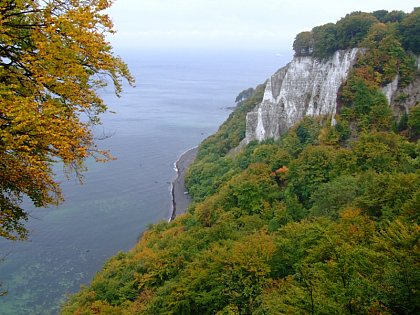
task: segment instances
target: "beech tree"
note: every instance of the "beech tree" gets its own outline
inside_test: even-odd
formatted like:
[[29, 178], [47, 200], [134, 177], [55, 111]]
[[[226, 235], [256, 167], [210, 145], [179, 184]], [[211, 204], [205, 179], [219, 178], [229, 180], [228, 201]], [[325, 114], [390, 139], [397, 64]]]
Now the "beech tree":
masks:
[[124, 78], [131, 84], [135, 83], [125, 63], [113, 54], [112, 48], [106, 39], [106, 35], [114, 32], [111, 20], [103, 11], [111, 6], [111, 0], [0, 0], [0, 236], [10, 239], [23, 239], [28, 235], [23, 223], [27, 218], [27, 213], [20, 206], [23, 195], [28, 196], [35, 206], [39, 207], [63, 201], [58, 183], [54, 179], [52, 168], [54, 162], [63, 162], [66, 172], [74, 172], [79, 175], [84, 169], [84, 160], [92, 156], [100, 161], [110, 159], [109, 152], [100, 150], [95, 145], [91, 127], [100, 123], [99, 115], [107, 110], [107, 106], [97, 93], [97, 89], [106, 86], [111, 82], [118, 96], [121, 91]]
[[417, 55], [420, 55], [420, 41], [419, 37], [420, 31], [420, 7], [416, 7], [407, 17], [403, 19], [399, 26], [399, 29], [402, 37], [402, 41], [405, 49], [410, 51]]
[[293, 48], [295, 52], [295, 56], [308, 56], [312, 54], [314, 43], [313, 35], [312, 32], [300, 32], [296, 37], [293, 43]]
[[352, 47], [357, 47], [358, 45], [367, 34], [371, 26], [379, 22], [376, 17], [368, 13], [360, 12], [353, 12], [347, 15], [336, 23], [337, 30], [338, 46], [341, 49], [346, 49]]

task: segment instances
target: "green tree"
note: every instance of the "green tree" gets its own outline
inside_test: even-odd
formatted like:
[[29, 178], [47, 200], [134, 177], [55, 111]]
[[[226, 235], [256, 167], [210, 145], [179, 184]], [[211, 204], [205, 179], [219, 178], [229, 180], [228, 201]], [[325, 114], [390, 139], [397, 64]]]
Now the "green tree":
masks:
[[224, 195], [223, 208], [227, 211], [233, 211], [237, 217], [247, 214], [263, 214], [265, 209], [266, 209], [265, 202], [273, 202], [278, 196], [279, 191], [276, 183], [270, 175], [271, 173], [271, 168], [263, 164], [251, 164], [248, 169], [231, 179], [221, 190], [221, 194]]
[[311, 197], [313, 205], [309, 213], [315, 216], [327, 216], [336, 219], [339, 217], [339, 211], [349, 206], [357, 195], [358, 193], [358, 184], [355, 177], [346, 175], [348, 176], [341, 176], [333, 180], [319, 186], [319, 187]]
[[354, 149], [354, 153], [357, 159], [358, 166], [363, 170], [367, 170], [372, 169], [378, 172], [392, 172], [397, 171], [404, 172], [411, 169], [410, 163], [411, 161], [409, 147], [405, 138], [390, 132], [371, 132], [369, 133], [362, 133], [359, 140], [353, 144]]
[[299, 157], [291, 162], [288, 177], [289, 186], [293, 192], [297, 195], [299, 199], [306, 207], [310, 207], [312, 205], [311, 196], [320, 186], [321, 184], [329, 182], [339, 174], [346, 174], [353, 169], [355, 164], [354, 157], [347, 149], [337, 149], [331, 146], [309, 146], [303, 150]]
[[375, 76], [379, 84], [383, 86], [393, 81], [397, 75], [400, 75], [399, 84], [403, 86], [411, 82], [413, 73], [415, 70], [415, 63], [412, 57], [404, 49], [398, 37], [394, 25], [393, 25], [379, 23], [372, 26], [368, 34], [361, 44], [364, 47], [368, 49], [361, 59], [360, 64], [373, 66], [375, 72]]
[[345, 49], [353, 47], [357, 47], [366, 35], [373, 24], [378, 23], [378, 20], [372, 15], [367, 13], [361, 12], [354, 12], [347, 15], [336, 23], [337, 31], [337, 35], [340, 49]]
[[397, 22], [398, 23], [402, 21], [407, 15], [404, 11], [397, 10], [393, 10], [386, 15], [381, 22], [389, 23], [393, 23]]
[[279, 146], [275, 144], [261, 144], [254, 149], [252, 153], [251, 160], [252, 158], [252, 163], [263, 163], [269, 165], [273, 171], [277, 170], [281, 167], [289, 164], [291, 158], [287, 151], [286, 151]]
[[204, 251], [180, 273], [180, 277], [168, 282], [160, 293], [160, 297], [152, 301], [150, 314], [164, 313], [175, 314], [213, 314], [227, 308], [238, 309], [240, 314], [250, 314], [259, 304], [258, 296], [262, 291], [263, 286], [267, 281], [267, 276], [270, 271], [269, 261], [274, 251], [274, 245], [270, 236], [262, 230], [234, 241], [230, 240], [223, 240], [219, 243], [212, 244], [210, 248]]
[[420, 253], [418, 247], [418, 242], [420, 235], [420, 227], [416, 224], [408, 223], [397, 219], [385, 225], [374, 237], [374, 249], [380, 256], [380, 266], [377, 266], [374, 277], [374, 285], [377, 289], [382, 303], [378, 304], [382, 310], [386, 312], [390, 310], [394, 314], [418, 314], [420, 311], [420, 292], [418, 289], [420, 286]]
[[408, 126], [410, 127], [411, 131], [414, 136], [420, 134], [420, 104], [418, 104], [416, 105], [410, 109], [408, 117]]
[[385, 220], [392, 220], [398, 217], [406, 216], [416, 220], [419, 214], [412, 213], [414, 208], [410, 209], [413, 204], [415, 205], [415, 195], [420, 188], [420, 176], [416, 174], [392, 173], [392, 169], [387, 172], [385, 167], [382, 174], [378, 174], [374, 172], [369, 172], [363, 173], [358, 182], [359, 186], [359, 194], [354, 198], [353, 203], [361, 209], [367, 214]]
[[314, 41], [312, 32], [300, 32], [296, 37], [293, 44], [293, 48], [296, 56], [308, 56], [312, 54], [313, 50]]
[[329, 23], [324, 25], [312, 28], [312, 31], [314, 40], [313, 55], [318, 58], [325, 58], [330, 56], [338, 49], [337, 36], [337, 29], [336, 25], [332, 23]]
[[372, 15], [376, 17], [379, 21], [383, 23], [385, 22], [385, 18], [388, 14], [389, 12], [386, 10], [377, 10], [373, 12], [372, 11]]
[[103, 11], [110, 7], [111, 2], [103, 0], [91, 0], [37, 1], [22, 0], [18, 1], [1, 1], [0, 6], [0, 162], [0, 235], [10, 239], [25, 238], [26, 232], [21, 220], [27, 220], [27, 214], [20, 206], [20, 201], [23, 195], [28, 196], [37, 207], [62, 201], [60, 189], [53, 177], [52, 164], [57, 161], [62, 161], [69, 171], [75, 171], [78, 175], [84, 168], [84, 160], [91, 155], [100, 160], [105, 160], [111, 158], [107, 152], [98, 149], [94, 142], [91, 126], [99, 123], [99, 115], [108, 109], [96, 92], [97, 88], [107, 85], [110, 79], [113, 83], [117, 94], [121, 91], [121, 78], [125, 78], [132, 84], [133, 80], [122, 60], [113, 55], [111, 45], [106, 41], [105, 34], [114, 32], [112, 22]]
[[403, 19], [399, 25], [399, 29], [402, 36], [402, 41], [405, 49], [411, 51], [416, 54], [420, 54], [420, 8], [415, 8], [408, 16]]

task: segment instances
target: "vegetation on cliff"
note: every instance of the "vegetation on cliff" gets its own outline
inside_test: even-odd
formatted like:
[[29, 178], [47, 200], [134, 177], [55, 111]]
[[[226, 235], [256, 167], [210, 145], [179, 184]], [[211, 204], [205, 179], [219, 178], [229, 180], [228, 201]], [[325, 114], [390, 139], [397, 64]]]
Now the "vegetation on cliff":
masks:
[[296, 56], [313, 56], [321, 59], [330, 56], [336, 51], [340, 49], [347, 49], [357, 47], [365, 47], [363, 42], [368, 33], [372, 31], [372, 26], [379, 24], [381, 28], [388, 28], [401, 42], [405, 49], [416, 54], [420, 54], [419, 26], [420, 14], [420, 8], [415, 8], [413, 12], [409, 14], [399, 11], [392, 11], [380, 10], [372, 13], [358, 12], [353, 12], [347, 15], [336, 23], [330, 23], [315, 27], [310, 31], [302, 32], [297, 35], [293, 44], [293, 48]]
[[[188, 212], [172, 222], [153, 225], [130, 252], [120, 254], [110, 260], [89, 286], [72, 296], [62, 310], [64, 314], [420, 314], [420, 253], [419, 249], [420, 169], [420, 103], [402, 115], [394, 116], [379, 88], [398, 75], [402, 78], [400, 85], [407, 85], [419, 74], [402, 39], [394, 34], [395, 24], [417, 16], [419, 10], [408, 15], [397, 12], [376, 12], [372, 14], [356, 14], [368, 29], [356, 42], [364, 43], [365, 49], [340, 92], [340, 109], [333, 125], [330, 117], [306, 117], [278, 139], [250, 143], [240, 151], [234, 150], [245, 134], [245, 114], [261, 100], [263, 87], [257, 88], [252, 97], [242, 103], [214, 135], [201, 144], [197, 158], [188, 175], [188, 185], [194, 201]], [[393, 20], [393, 27], [376, 19]]]

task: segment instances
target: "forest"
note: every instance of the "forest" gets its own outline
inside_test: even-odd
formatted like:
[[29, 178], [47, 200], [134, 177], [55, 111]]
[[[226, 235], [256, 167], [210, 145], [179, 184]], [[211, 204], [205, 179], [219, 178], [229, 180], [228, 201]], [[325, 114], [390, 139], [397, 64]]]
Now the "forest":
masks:
[[338, 94], [338, 114], [334, 117], [306, 117], [278, 139], [250, 143], [240, 150], [236, 149], [245, 135], [245, 115], [262, 100], [264, 84], [257, 87], [249, 98], [242, 101], [217, 132], [200, 145], [197, 158], [188, 171], [186, 182], [193, 201], [187, 214], [178, 216], [174, 221], [154, 224], [146, 231], [133, 249], [110, 259], [89, 285], [71, 297], [62, 308], [62, 314], [380, 314], [420, 314], [420, 251], [419, 247], [420, 169], [420, 103], [407, 109], [401, 105], [408, 96], [401, 94], [391, 107], [380, 89], [398, 76], [401, 89], [419, 79], [416, 57], [420, 52], [420, 8], [408, 14], [400, 11], [353, 12], [334, 24], [330, 23], [297, 35], [293, 46], [296, 56], [312, 55], [316, 58], [325, 58], [337, 49], [361, 48], [359, 56]]

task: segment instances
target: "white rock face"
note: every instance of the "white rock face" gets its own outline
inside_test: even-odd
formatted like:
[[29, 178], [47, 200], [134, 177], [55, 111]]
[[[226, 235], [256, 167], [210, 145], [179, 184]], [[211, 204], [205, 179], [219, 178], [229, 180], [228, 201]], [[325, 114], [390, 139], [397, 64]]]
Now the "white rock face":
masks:
[[346, 78], [349, 71], [356, 60], [358, 49], [338, 51], [329, 59], [321, 62], [311, 57], [296, 57], [288, 65], [281, 69], [268, 79], [262, 103], [246, 115], [246, 144], [255, 139], [259, 141], [270, 138], [277, 138], [299, 120], [308, 115], [315, 116], [329, 114], [335, 115], [337, 104], [337, 91]]
[[389, 105], [391, 104], [392, 100], [392, 98], [395, 94], [398, 89], [399, 78], [398, 74], [393, 81], [381, 89], [383, 94], [384, 94], [387, 99]]

